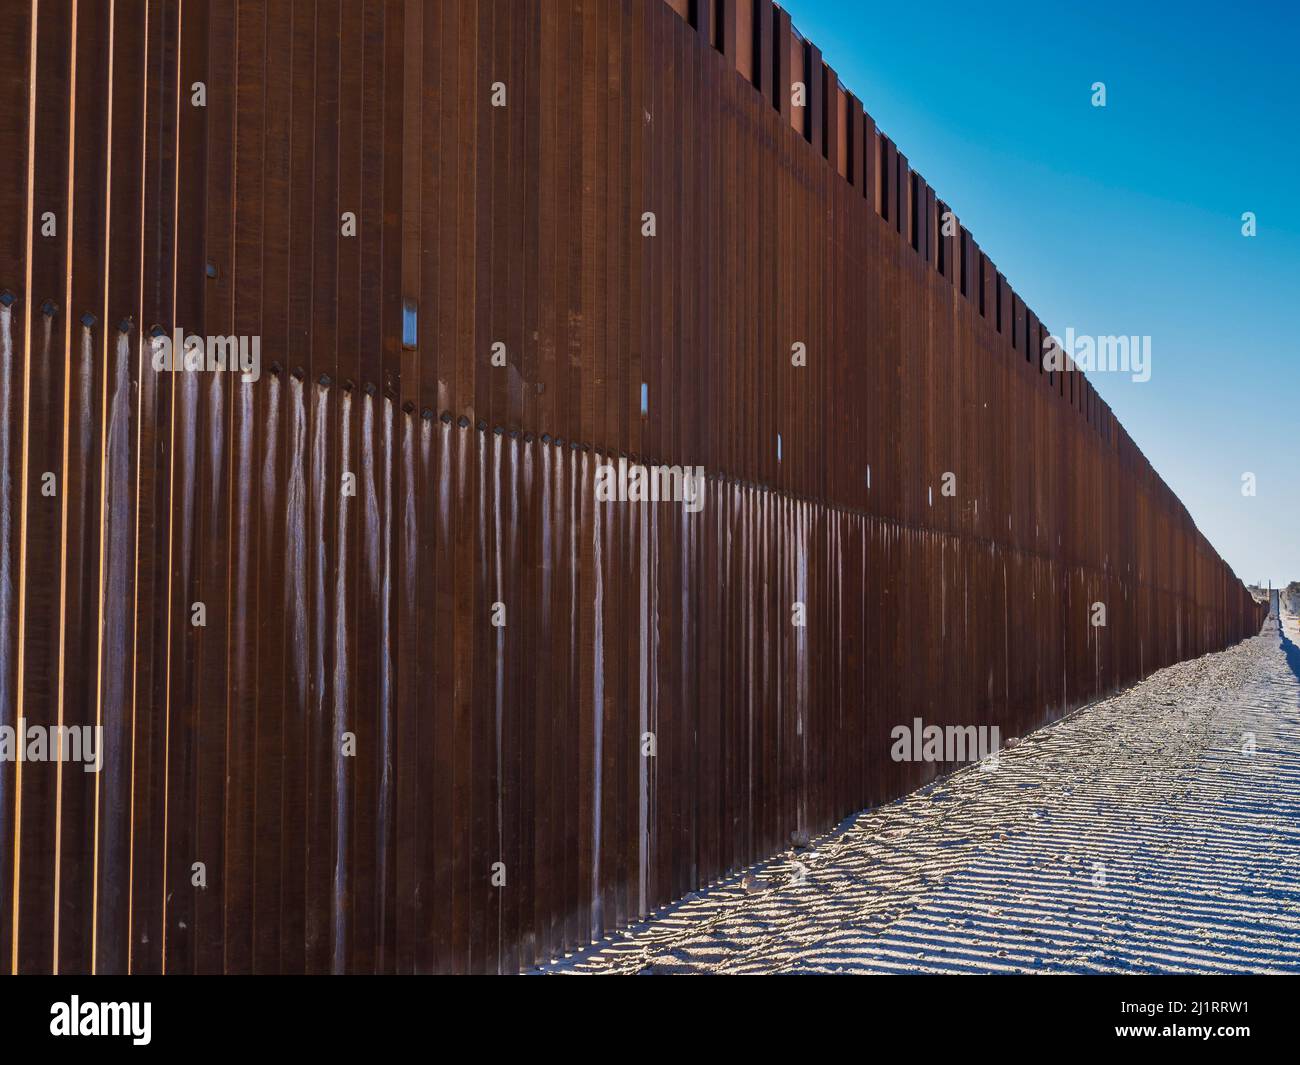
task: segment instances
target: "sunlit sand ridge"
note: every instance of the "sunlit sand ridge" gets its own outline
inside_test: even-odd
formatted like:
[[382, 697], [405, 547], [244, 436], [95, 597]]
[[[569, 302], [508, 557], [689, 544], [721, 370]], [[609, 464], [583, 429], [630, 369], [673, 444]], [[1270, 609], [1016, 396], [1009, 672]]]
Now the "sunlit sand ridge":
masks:
[[804, 851], [789, 851], [549, 969], [556, 972], [782, 972], [1300, 972], [1300, 625], [1287, 618], [1234, 648], [1165, 669], [1119, 695], [1083, 710], [1004, 751], [994, 772], [969, 768], [879, 810], [852, 818]]

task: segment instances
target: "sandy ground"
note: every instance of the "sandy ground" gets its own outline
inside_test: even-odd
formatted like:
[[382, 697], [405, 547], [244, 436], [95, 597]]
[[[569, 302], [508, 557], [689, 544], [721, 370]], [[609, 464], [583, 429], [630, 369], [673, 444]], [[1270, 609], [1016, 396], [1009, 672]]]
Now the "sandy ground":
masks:
[[548, 966], [546, 971], [644, 973], [1300, 972], [1300, 625], [1288, 617], [1285, 643], [1276, 622], [1236, 648], [1166, 669], [1112, 699], [1091, 706], [1003, 751], [995, 772], [969, 768], [881, 809], [851, 818], [805, 851], [790, 851], [651, 917], [623, 934]]

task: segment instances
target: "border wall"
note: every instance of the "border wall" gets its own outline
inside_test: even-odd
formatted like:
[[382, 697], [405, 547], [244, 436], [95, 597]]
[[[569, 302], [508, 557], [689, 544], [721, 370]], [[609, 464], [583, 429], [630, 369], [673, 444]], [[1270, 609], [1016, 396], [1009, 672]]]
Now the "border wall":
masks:
[[[18, 972], [516, 971], [566, 951], [954, 767], [890, 761], [889, 730], [898, 723], [993, 724], [1017, 736], [1164, 666], [1258, 632], [1260, 609], [1080, 373], [1045, 373], [1036, 357], [1046, 328], [964, 228], [942, 235], [945, 203], [771, 2], [627, 0], [249, 0], [4, 0], [0, 49], [0, 725], [103, 727], [101, 771], [47, 761], [0, 761], [0, 965]], [[603, 463], [703, 467], [703, 506], [606, 501], [595, 490]], [[259, 337], [260, 374], [153, 368], [157, 336]]]

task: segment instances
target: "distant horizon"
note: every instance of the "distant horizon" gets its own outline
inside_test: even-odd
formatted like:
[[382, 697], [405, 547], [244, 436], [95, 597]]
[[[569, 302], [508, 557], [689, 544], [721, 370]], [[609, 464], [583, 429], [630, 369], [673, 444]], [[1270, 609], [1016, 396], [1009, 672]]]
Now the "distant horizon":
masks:
[[[884, 21], [863, 1], [782, 0], [798, 32], [816, 44], [839, 77], [952, 210], [1051, 332], [1152, 337], [1151, 379], [1143, 383], [1117, 373], [1088, 373], [1088, 379], [1192, 516], [1197, 526], [1245, 585], [1284, 587], [1300, 578], [1300, 405], [1287, 423], [1286, 400], [1300, 397], [1300, 355], [1286, 319], [1300, 275], [1300, 229], [1289, 194], [1300, 164], [1300, 122], [1290, 105], [1300, 97], [1300, 74], [1288, 55], [1300, 15], [1280, 5], [1255, 8], [1270, 20], [1225, 26], [1221, 11], [1202, 4], [1123, 9], [1120, 14], [1058, 10], [1012, 2], [996, 14], [943, 0], [926, 8], [930, 32], [919, 34], [910, 20]], [[1094, 106], [1094, 85], [1105, 85], [1105, 106]], [[1256, 236], [1244, 236], [1246, 212], [1253, 214]], [[1276, 417], [1259, 416], [1269, 405], [1283, 408]], [[1248, 473], [1257, 494], [1243, 494]]]

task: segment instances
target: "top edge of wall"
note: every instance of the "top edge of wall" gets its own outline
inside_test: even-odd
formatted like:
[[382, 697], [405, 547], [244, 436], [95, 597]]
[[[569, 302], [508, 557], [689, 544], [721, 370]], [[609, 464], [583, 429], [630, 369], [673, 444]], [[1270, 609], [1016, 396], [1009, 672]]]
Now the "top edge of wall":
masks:
[[[1035, 335], [1038, 348], [1050, 333], [962, 224], [957, 214], [909, 164], [894, 142], [880, 129], [862, 102], [823, 60], [821, 50], [797, 30], [788, 11], [774, 0], [662, 0], [730, 62], [735, 73], [747, 80], [849, 186], [859, 189], [875, 211], [928, 266], [949, 281], [1003, 342], [1028, 360], [1019, 342]], [[1081, 375], [1083, 400], [1092, 399], [1092, 417], [1086, 402], [1071, 399], [1052, 373], [1043, 372], [1044, 384], [1075, 409], [1085, 424], [1115, 451], [1135, 453], [1151, 477], [1176, 497], [1085, 374]], [[819, 77], [809, 79], [803, 116], [794, 116], [789, 85], [792, 65], [797, 58], [803, 71], [819, 70]], [[945, 237], [941, 232], [945, 213], [952, 215], [952, 235]], [[998, 330], [998, 304], [1004, 299], [1007, 319]], [[841, 123], [837, 106], [842, 95], [848, 121]], [[913, 219], [926, 228], [923, 236], [913, 233]], [[1005, 291], [999, 297], [994, 278], [1001, 282]], [[913, 209], [913, 187], [919, 208]], [[963, 286], [963, 271], [971, 271]], [[761, 60], [770, 51], [771, 63]], [[1023, 335], [1016, 323], [1024, 322]], [[1192, 520], [1198, 536], [1204, 535]]]
[[[662, 0], [674, 12], [707, 39], [711, 47], [731, 60], [734, 70], [770, 101], [774, 109], [780, 112], [851, 186], [861, 189], [875, 209], [934, 270], [939, 270], [938, 241], [955, 240], [955, 261], [949, 261], [945, 275], [961, 289], [960, 236], [945, 238], [940, 234], [943, 213], [948, 213], [973, 242], [951, 205], [939, 199], [934, 213], [921, 211], [928, 238], [916, 239], [912, 232], [912, 174], [921, 182], [917, 198], [922, 202], [936, 191], [913, 169], [894, 141], [878, 126], [864, 104], [824, 61], [819, 48], [794, 26], [789, 12], [774, 0]], [[809, 79], [807, 111], [816, 111], [796, 120], [783, 105], [789, 94], [788, 86], [770, 82], [789, 79], [790, 70], [777, 53], [770, 72], [763, 63], [754, 64], [774, 35], [789, 34], [789, 49], [802, 53], [805, 65], [820, 66], [820, 78]], [[965, 296], [979, 310], [980, 295], [974, 284], [967, 284]], [[850, 120], [842, 124], [835, 110], [842, 95]], [[1002, 278], [1011, 307], [1017, 295], [1004, 274]], [[1000, 333], [1012, 347], [1013, 331], [1008, 327]], [[879, 158], [882, 148], [890, 165], [882, 171]], [[996, 333], [996, 314], [984, 316]], [[989, 275], [996, 274], [996, 265], [988, 258]], [[971, 260], [978, 262], [977, 244]], [[849, 161], [863, 158], [862, 166]]]

